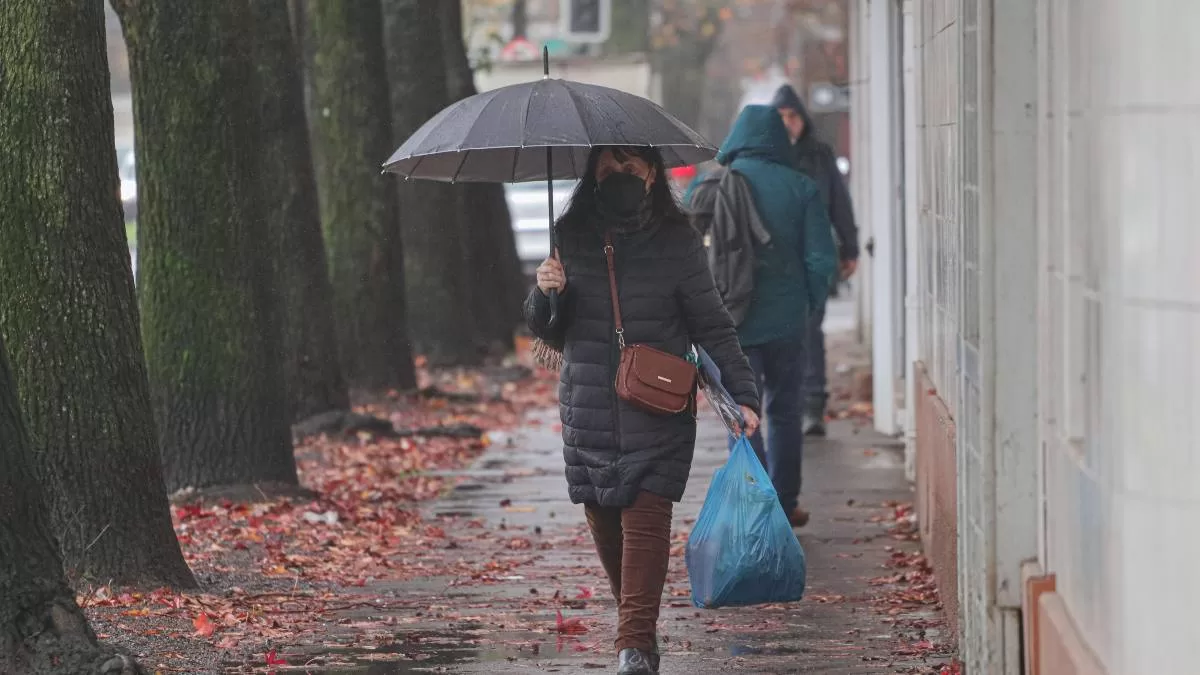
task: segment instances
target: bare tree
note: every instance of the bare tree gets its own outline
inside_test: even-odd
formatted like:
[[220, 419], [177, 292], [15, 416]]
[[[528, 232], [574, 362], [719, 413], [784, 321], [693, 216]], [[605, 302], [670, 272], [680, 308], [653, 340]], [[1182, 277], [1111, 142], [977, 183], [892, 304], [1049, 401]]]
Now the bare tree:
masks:
[[405, 294], [404, 247], [401, 240], [395, 182], [391, 176], [381, 176], [378, 168], [393, 149], [393, 144], [379, 0], [311, 0], [305, 4], [302, 22], [306, 30], [305, 52], [312, 61], [308, 70], [311, 95], [311, 124], [322, 221], [334, 294], [334, 309], [342, 367], [351, 386], [370, 389], [383, 387], [412, 388], [416, 381], [408, 330]]
[[[507, 352], [513, 348], [514, 329], [520, 320], [520, 303], [525, 293], [525, 283], [503, 185], [489, 183], [463, 183], [454, 187], [459, 219], [467, 246], [467, 261], [464, 271], [471, 287], [472, 314], [476, 317], [480, 337], [488, 343], [492, 351]], [[442, 41], [447, 69], [447, 87], [450, 99], [457, 101], [477, 93], [463, 38], [462, 7], [460, 2], [447, 2], [442, 5], [441, 21]]]
[[321, 229], [315, 176], [308, 132], [300, 54], [293, 36], [287, 0], [252, 0], [251, 5], [257, 30], [256, 57], [262, 97], [263, 192], [271, 244], [270, 258], [275, 264], [275, 275], [278, 282], [279, 319], [282, 329], [285, 386], [288, 393], [289, 419], [296, 420], [334, 409], [346, 409], [350, 402], [339, 362], [334, 329], [332, 294]]
[[102, 3], [73, 0], [62, 3], [0, 3], [0, 101], [0, 141], [5, 157], [0, 174], [0, 335], [9, 344], [23, 407], [38, 460], [33, 468], [44, 486], [52, 526], [73, 576], [108, 582], [185, 587], [196, 585], [181, 553], [170, 519], [142, 350], [129, 254], [116, 187], [118, 183]]
[[[451, 185], [427, 181], [410, 181], [400, 185], [408, 306], [411, 314], [410, 333], [418, 349], [434, 365], [475, 365], [481, 356], [471, 293], [475, 290], [468, 235], [456, 212], [454, 191]], [[397, 139], [405, 139], [448, 104], [447, 69], [443, 51], [441, 6], [440, 0], [383, 0], [384, 34], [387, 47], [387, 70], [390, 87], [393, 128]]]
[[129, 48], [134, 99], [139, 191], [139, 286], [147, 367], [168, 489], [253, 484], [288, 489], [298, 483], [292, 450], [283, 378], [283, 352], [269, 233], [263, 203], [261, 94], [255, 63], [253, 16], [247, 1], [197, 2], [190, 0], [114, 0]]

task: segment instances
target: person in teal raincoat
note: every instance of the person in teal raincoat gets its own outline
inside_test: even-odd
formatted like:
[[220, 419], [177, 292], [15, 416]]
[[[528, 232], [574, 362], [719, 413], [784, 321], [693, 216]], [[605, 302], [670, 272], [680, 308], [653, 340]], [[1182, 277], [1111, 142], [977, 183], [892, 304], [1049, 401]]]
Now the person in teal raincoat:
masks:
[[782, 505], [794, 527], [804, 526], [810, 515], [798, 503], [801, 482], [803, 390], [805, 340], [810, 316], [822, 310], [837, 270], [838, 256], [829, 215], [817, 184], [794, 168], [790, 139], [775, 107], [752, 105], [743, 109], [716, 157], [719, 164], [743, 176], [750, 187], [759, 216], [771, 236], [771, 243], [755, 249], [754, 293], [746, 314], [737, 329], [742, 348], [749, 358], [762, 392], [765, 434], [761, 430], [749, 439], [767, 467]]

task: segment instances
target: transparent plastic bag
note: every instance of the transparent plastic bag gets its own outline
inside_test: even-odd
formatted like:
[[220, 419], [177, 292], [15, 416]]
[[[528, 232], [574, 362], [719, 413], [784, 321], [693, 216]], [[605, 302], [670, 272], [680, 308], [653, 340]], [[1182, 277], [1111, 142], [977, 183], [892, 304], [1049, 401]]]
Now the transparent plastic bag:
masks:
[[755, 455], [747, 439], [743, 437], [736, 444], [726, 464], [715, 473], [686, 549], [686, 562], [691, 585], [693, 605], [703, 608], [712, 608], [798, 601], [805, 590], [806, 570], [805, 554], [790, 525], [768, 475]]

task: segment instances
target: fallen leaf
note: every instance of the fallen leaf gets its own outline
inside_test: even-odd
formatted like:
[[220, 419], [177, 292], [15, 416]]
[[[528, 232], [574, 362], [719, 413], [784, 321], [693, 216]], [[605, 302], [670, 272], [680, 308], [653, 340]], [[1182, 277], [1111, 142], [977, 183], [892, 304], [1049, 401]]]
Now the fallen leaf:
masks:
[[580, 618], [573, 618], [564, 620], [561, 610], [557, 611], [556, 629], [557, 633], [570, 635], [588, 633], [588, 627], [583, 624]]
[[193, 621], [193, 625], [196, 630], [196, 634], [203, 637], [209, 637], [214, 633], [217, 627], [209, 618], [207, 614], [201, 612]]
[[268, 666], [281, 665], [287, 665], [288, 661], [284, 658], [278, 657], [275, 649], [272, 649], [266, 653], [266, 663]]

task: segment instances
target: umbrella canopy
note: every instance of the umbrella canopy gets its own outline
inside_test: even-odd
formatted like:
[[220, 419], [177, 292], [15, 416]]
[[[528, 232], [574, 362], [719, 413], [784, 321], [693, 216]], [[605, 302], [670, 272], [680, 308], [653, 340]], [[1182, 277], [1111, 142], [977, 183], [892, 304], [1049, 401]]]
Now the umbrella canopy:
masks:
[[410, 178], [445, 181], [512, 182], [552, 179], [575, 179], [583, 177], [591, 147], [608, 145], [649, 146], [659, 149], [668, 168], [694, 164], [713, 159], [717, 150], [708, 141], [652, 101], [616, 89], [564, 80], [547, 78], [484, 92], [452, 104], [419, 128], [384, 164], [384, 169]]

